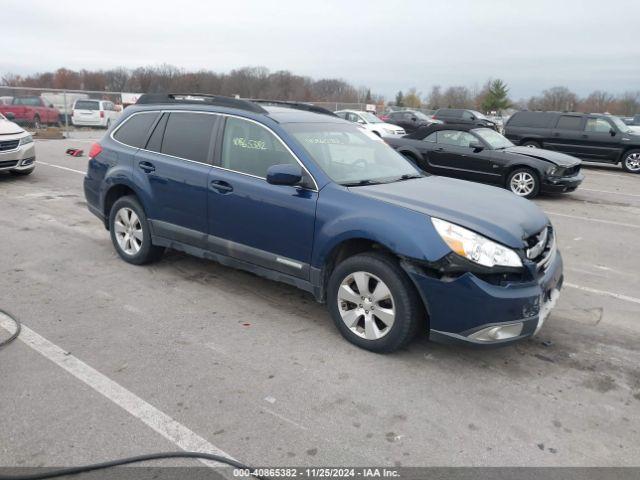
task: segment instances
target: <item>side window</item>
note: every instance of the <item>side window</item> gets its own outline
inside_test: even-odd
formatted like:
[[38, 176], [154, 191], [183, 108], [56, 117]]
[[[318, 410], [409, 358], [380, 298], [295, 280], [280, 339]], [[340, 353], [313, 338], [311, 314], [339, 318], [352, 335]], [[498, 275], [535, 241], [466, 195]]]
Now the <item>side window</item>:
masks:
[[472, 120], [474, 119], [474, 115], [471, 112], [467, 111], [463, 111], [462, 114], [462, 118], [465, 120]]
[[588, 118], [585, 127], [585, 131], [589, 132], [602, 133], [609, 133], [612, 127], [605, 119], [601, 118]]
[[169, 114], [165, 113], [157, 124], [147, 143], [146, 150], [157, 152], [161, 152], [162, 142], [163, 137], [165, 130], [166, 125]]
[[455, 146], [464, 147], [468, 147], [472, 142], [476, 141], [475, 137], [468, 132], [449, 130], [439, 131], [437, 136], [438, 143]]
[[213, 127], [218, 115], [201, 113], [170, 113], [166, 125], [161, 149], [161, 153], [178, 157], [202, 163], [208, 163]]
[[556, 126], [557, 129], [568, 130], [582, 130], [582, 117], [576, 116], [562, 115], [559, 119]]
[[433, 132], [423, 139], [423, 141], [437, 143], [437, 136], [438, 132]]
[[233, 117], [227, 117], [223, 141], [222, 156], [222, 167], [234, 171], [259, 177], [266, 178], [268, 168], [273, 165], [282, 164], [298, 164], [295, 158], [288, 152], [279, 139], [267, 129], [253, 122]]
[[346, 112], [338, 112], [336, 115], [341, 118], [345, 120], [347, 115]]
[[147, 113], [141, 113], [132, 115], [130, 118], [124, 122], [113, 135], [116, 140], [124, 144], [137, 148], [143, 148], [148, 137], [149, 131], [160, 112], [149, 112]]

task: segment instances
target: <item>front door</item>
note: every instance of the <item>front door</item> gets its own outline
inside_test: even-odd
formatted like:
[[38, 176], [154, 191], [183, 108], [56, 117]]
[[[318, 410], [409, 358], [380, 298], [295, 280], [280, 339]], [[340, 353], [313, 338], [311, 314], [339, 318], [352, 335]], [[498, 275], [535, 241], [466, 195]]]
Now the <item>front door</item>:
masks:
[[314, 234], [315, 212], [318, 195], [317, 188], [310, 177], [300, 186], [273, 185], [266, 182], [267, 170], [270, 166], [280, 164], [298, 164], [297, 160], [280, 139], [270, 130], [256, 122], [236, 117], [227, 117], [222, 138], [220, 156], [217, 167], [212, 168], [209, 177], [208, 208], [209, 248], [220, 253], [274, 270], [308, 280]]
[[579, 157], [589, 161], [604, 162], [617, 162], [621, 149], [621, 133], [603, 117], [588, 117], [582, 135], [582, 143]]

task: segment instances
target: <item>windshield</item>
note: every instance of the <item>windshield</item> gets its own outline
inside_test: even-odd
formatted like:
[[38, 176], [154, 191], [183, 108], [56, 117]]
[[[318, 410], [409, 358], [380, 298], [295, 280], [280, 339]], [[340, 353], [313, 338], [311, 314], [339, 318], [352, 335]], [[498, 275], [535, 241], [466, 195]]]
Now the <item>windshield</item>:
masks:
[[609, 118], [620, 132], [627, 133], [632, 132], [632, 129], [622, 121], [619, 117], [611, 116]]
[[284, 124], [283, 128], [295, 137], [323, 171], [335, 182], [345, 185], [383, 183], [421, 176], [420, 172], [407, 160], [401, 155], [395, 151], [373, 133], [355, 125], [327, 124], [309, 124]]
[[477, 111], [471, 111], [474, 116], [478, 119], [483, 119], [488, 120], [488, 118], [483, 114]]
[[377, 116], [369, 112], [359, 112], [359, 115], [363, 118], [369, 123], [383, 123]]
[[491, 149], [502, 149], [513, 146], [515, 145], [505, 137], [499, 133], [494, 130], [487, 128], [481, 128], [477, 129], [474, 129], [473, 132], [480, 137], [489, 145]]

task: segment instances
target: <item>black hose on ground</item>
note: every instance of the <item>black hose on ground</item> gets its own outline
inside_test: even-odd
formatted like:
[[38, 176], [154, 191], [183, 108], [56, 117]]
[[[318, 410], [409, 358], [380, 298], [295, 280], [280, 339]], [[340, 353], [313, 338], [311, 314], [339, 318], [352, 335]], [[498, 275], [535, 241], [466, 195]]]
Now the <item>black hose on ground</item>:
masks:
[[16, 327], [15, 332], [7, 339], [0, 342], [0, 348], [4, 347], [13, 341], [19, 336], [21, 329], [21, 323], [11, 314], [4, 310], [0, 309], [0, 313], [15, 323]]

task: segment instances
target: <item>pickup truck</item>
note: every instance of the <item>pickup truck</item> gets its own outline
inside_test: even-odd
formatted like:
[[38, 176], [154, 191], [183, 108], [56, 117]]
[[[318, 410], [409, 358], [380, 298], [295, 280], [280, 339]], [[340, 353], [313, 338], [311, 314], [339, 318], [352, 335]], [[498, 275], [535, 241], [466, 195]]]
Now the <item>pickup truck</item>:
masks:
[[15, 97], [10, 105], [0, 105], [0, 112], [17, 124], [22, 125], [28, 125], [37, 129], [48, 124], [56, 125], [60, 123], [60, 112], [50, 103], [37, 96], [30, 97]]

